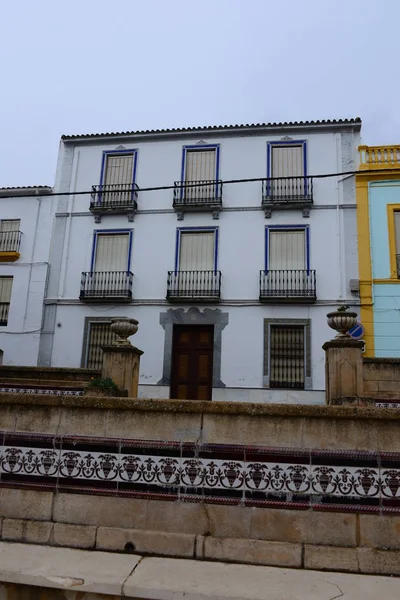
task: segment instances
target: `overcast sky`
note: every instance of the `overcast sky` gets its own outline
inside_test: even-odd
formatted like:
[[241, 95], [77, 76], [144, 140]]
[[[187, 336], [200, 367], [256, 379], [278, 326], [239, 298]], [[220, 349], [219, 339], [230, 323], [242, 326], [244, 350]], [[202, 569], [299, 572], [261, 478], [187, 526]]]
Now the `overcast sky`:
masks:
[[368, 144], [400, 143], [400, 59], [399, 38], [400, 0], [156, 0], [14, 0], [10, 2], [0, 0], [1, 35], [0, 40], [0, 186], [53, 184], [60, 135], [66, 134], [226, 124], [355, 117], [363, 118], [363, 141]]

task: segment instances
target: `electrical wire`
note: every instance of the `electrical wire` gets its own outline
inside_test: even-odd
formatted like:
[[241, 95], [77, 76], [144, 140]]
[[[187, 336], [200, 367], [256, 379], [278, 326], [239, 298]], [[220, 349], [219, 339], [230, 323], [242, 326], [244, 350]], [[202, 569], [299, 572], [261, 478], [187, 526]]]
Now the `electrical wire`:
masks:
[[[179, 182], [178, 185], [158, 186], [155, 187], [122, 189], [113, 189], [113, 192], [141, 192], [156, 191], [185, 188], [194, 187], [199, 187], [199, 182]], [[360, 174], [377, 173], [377, 169], [370, 169], [372, 170], [350, 171], [312, 175], [299, 176], [299, 178], [318, 179], [345, 176], [353, 176]], [[294, 178], [289, 176], [288, 177], [250, 178], [225, 180], [219, 180], [221, 184], [225, 185], [230, 184], [258, 182], [269, 182], [277, 180], [291, 180]], [[54, 192], [43, 194], [44, 197], [88, 195], [101, 193], [101, 189], [95, 189], [98, 186], [94, 186], [94, 189], [88, 191], [62, 192]], [[384, 169], [387, 172], [399, 172], [398, 168], [389, 167]], [[4, 195], [0, 193], [0, 199], [14, 198], [16, 195]]]

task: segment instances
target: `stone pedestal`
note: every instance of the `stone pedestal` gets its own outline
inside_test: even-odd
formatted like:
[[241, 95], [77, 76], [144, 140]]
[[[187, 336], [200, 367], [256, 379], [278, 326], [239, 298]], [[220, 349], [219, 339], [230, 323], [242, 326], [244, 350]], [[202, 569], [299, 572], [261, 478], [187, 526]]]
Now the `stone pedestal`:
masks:
[[140, 356], [144, 353], [140, 350], [132, 345], [111, 345], [103, 347], [103, 357], [102, 378], [111, 378], [119, 389], [127, 391], [129, 397], [134, 398], [138, 397], [138, 388], [140, 364]]
[[363, 367], [362, 350], [364, 343], [360, 341], [353, 340], [349, 337], [339, 337], [325, 343], [323, 347], [326, 353], [325, 372], [326, 370], [326, 402], [328, 405], [337, 404], [343, 404], [343, 402], [335, 402], [335, 399], [352, 398], [359, 398], [363, 396]]

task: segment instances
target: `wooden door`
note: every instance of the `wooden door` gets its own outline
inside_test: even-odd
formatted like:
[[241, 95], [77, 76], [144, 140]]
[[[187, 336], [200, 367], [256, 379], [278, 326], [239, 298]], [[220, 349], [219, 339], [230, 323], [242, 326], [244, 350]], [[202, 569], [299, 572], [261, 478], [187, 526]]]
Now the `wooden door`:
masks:
[[182, 399], [211, 400], [212, 394], [213, 350], [213, 341], [214, 335], [213, 326], [185, 326], [175, 325], [173, 335], [172, 363], [171, 380], [171, 398]]

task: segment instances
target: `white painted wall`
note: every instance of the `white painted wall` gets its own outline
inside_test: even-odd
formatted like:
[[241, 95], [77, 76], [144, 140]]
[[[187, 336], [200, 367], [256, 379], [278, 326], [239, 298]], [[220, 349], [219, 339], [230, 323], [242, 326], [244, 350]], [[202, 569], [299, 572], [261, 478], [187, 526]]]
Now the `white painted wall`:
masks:
[[[214, 389], [214, 398], [260, 401], [298, 401], [299, 395], [263, 389], [263, 318], [285, 318], [312, 319], [312, 381], [315, 392], [312, 402], [319, 403], [323, 397], [318, 390], [324, 390], [324, 355], [321, 346], [332, 335], [326, 324], [326, 313], [338, 303], [357, 303], [357, 298], [350, 296], [348, 280], [357, 277], [356, 240], [353, 229], [355, 210], [354, 188], [334, 178], [314, 179], [314, 206], [308, 219], [303, 218], [301, 211], [274, 210], [271, 219], [265, 219], [261, 206], [261, 182], [224, 185], [222, 210], [219, 220], [213, 220], [210, 213], [186, 214], [184, 221], [178, 221], [172, 206], [173, 190], [139, 192], [138, 211], [134, 223], [129, 223], [126, 216], [105, 216], [98, 225], [89, 211], [90, 195], [72, 195], [58, 199], [55, 219], [66, 219], [66, 225], [53, 239], [53, 250], [59, 250], [55, 283], [50, 299], [58, 302], [51, 358], [51, 366], [81, 366], [84, 317], [132, 316], [141, 323], [133, 342], [144, 351], [140, 372], [141, 395], [168, 396], [168, 390], [157, 384], [163, 378], [164, 330], [160, 324], [160, 313], [176, 307], [165, 302], [167, 273], [174, 268], [177, 227], [217, 226], [219, 230], [218, 269], [222, 270], [222, 300], [218, 308], [229, 315], [229, 323], [222, 332], [221, 378], [228, 389]], [[192, 136], [146, 141], [119, 140], [115, 142], [104, 140], [61, 143], [55, 190], [77, 192], [89, 190], [100, 182], [102, 152], [122, 146], [138, 150], [136, 182], [140, 188], [171, 185], [180, 179], [182, 147], [198, 143], [204, 136], [200, 133]], [[259, 272], [265, 265], [265, 226], [284, 225], [310, 225], [311, 268], [317, 270], [317, 305], [259, 305]], [[131, 269], [134, 274], [134, 303], [130, 305], [86, 305], [79, 301], [81, 271], [89, 271], [94, 230], [133, 229]], [[220, 143], [220, 180], [266, 177], [267, 141], [279, 141], [283, 135], [239, 135], [206, 137], [206, 143]], [[316, 132], [305, 130], [303, 134], [285, 133], [295, 140], [307, 140], [308, 175], [342, 172], [344, 168], [356, 167], [356, 151], [359, 141], [358, 133]], [[340, 209], [342, 204], [352, 204], [354, 208]]]
[[0, 219], [21, 219], [20, 229], [22, 236], [20, 251], [20, 257], [16, 262], [0, 263], [0, 276], [13, 276], [13, 283], [8, 322], [7, 326], [0, 327], [0, 348], [4, 351], [3, 365], [37, 365], [38, 349], [42, 319], [42, 312], [46, 281], [48, 270], [49, 252], [53, 223], [52, 198], [45, 196], [15, 196], [10, 198], [0, 197]]

